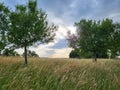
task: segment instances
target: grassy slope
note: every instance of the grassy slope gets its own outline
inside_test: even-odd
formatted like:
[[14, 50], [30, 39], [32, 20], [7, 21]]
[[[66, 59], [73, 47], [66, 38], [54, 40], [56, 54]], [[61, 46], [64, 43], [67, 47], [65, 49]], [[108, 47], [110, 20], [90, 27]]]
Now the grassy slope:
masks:
[[96, 63], [94, 63], [90, 60], [73, 60], [65, 59], [67, 60], [54, 59], [50, 60], [46, 59], [30, 58], [29, 60], [29, 64], [26, 66], [23, 65], [23, 58], [11, 57], [0, 57], [0, 90], [120, 90], [120, 60], [100, 60]]

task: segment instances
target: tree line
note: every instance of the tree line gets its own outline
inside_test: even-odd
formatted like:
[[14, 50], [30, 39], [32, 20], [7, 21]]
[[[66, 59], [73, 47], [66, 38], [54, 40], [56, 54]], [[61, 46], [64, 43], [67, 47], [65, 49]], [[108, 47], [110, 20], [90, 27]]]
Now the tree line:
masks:
[[75, 22], [76, 30], [76, 34], [71, 34], [71, 32], [68, 32], [68, 38], [69, 46], [73, 48], [73, 49], [70, 54], [69, 57], [72, 58], [89, 58], [93, 57], [95, 62], [97, 59], [98, 58], [107, 58], [108, 56], [112, 58], [115, 58], [115, 56], [120, 55], [120, 23], [114, 22], [113, 21], [113, 20], [106, 18], [107, 19], [99, 20], [89, 20], [83, 19], [76, 23]]

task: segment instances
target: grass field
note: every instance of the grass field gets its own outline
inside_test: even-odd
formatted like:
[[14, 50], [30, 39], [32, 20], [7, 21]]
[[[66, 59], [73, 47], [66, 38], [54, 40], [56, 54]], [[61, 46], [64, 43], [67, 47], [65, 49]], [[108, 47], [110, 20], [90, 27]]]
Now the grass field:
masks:
[[120, 60], [97, 60], [99, 61], [95, 63], [90, 60], [86, 60], [64, 59], [51, 59], [29, 58], [29, 62], [27, 66], [26, 67], [23, 63], [23, 58], [19, 57], [0, 57], [0, 90], [120, 90]]

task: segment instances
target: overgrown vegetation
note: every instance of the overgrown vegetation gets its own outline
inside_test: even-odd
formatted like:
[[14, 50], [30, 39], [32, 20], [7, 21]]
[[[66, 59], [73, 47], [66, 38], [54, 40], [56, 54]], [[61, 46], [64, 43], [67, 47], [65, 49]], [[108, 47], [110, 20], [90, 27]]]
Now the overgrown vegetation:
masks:
[[27, 66], [23, 65], [22, 58], [18, 57], [0, 57], [0, 90], [45, 90], [119, 90], [120, 88], [120, 61], [118, 60], [98, 60], [98, 62], [97, 63], [93, 63], [91, 60], [87, 60], [63, 59], [51, 59], [33, 58], [29, 58], [29, 65]]

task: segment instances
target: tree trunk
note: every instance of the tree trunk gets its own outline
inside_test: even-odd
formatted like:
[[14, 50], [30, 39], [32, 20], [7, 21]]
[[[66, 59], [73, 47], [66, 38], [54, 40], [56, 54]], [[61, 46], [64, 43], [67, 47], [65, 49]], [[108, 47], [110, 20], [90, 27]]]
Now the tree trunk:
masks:
[[95, 51], [95, 57], [94, 58], [96, 63], [97, 59], [97, 53]]
[[96, 62], [97, 60], [97, 54], [98, 53], [94, 52], [93, 57], [93, 62]]
[[94, 56], [95, 61], [94, 59], [95, 63], [97, 60], [97, 54], [95, 52], [95, 58]]
[[25, 61], [24, 63], [26, 66], [28, 62], [27, 61], [27, 46], [25, 46], [24, 49], [24, 57]]

